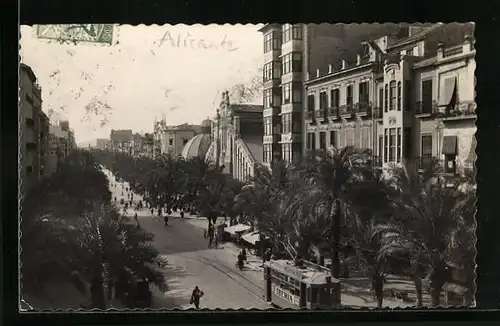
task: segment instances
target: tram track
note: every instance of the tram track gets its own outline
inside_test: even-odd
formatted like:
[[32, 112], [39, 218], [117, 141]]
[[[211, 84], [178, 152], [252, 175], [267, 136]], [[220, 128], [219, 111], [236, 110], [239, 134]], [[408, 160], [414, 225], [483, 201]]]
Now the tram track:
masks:
[[[176, 254], [176, 256], [180, 257], [206, 265], [211, 267], [215, 269], [234, 281], [239, 285], [245, 289], [254, 296], [263, 301], [266, 302], [264, 298], [264, 288], [256, 284], [247, 278], [240, 274], [235, 270], [234, 271], [227, 267], [223, 268], [217, 262], [224, 264], [219, 258], [212, 259], [204, 257], [193, 257], [181, 254]], [[242, 284], [242, 280], [248, 284]], [[259, 293], [254, 289], [256, 288], [258, 289]]]

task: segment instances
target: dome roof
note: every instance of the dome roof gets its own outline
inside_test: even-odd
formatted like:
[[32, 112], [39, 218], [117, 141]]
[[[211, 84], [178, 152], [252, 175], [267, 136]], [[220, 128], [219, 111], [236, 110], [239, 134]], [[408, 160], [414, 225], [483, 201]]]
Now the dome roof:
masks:
[[211, 121], [210, 119], [206, 119], [201, 122], [201, 127], [211, 127]]
[[196, 157], [203, 159], [205, 159], [206, 154], [210, 146], [211, 140], [210, 135], [206, 134], [199, 134], [190, 139], [186, 144], [183, 149], [181, 154], [184, 159], [190, 159]]

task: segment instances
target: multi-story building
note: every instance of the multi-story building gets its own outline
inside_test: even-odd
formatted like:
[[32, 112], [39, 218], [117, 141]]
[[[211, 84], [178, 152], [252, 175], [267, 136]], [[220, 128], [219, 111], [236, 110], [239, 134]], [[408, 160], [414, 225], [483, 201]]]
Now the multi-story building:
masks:
[[50, 146], [49, 142], [50, 130], [50, 121], [48, 117], [44, 112], [40, 110], [38, 115], [38, 119], [39, 149], [39, 156], [40, 176], [46, 175], [51, 173], [52, 171], [46, 169], [50, 153]]
[[263, 162], [263, 138], [264, 132], [262, 124], [262, 115], [263, 107], [259, 105], [237, 104], [230, 103], [229, 92], [227, 91], [223, 93], [221, 102], [215, 118], [212, 122], [211, 131], [211, 137], [204, 137], [211, 141], [205, 156], [207, 160], [224, 167], [223, 171], [230, 174], [235, 178], [243, 181], [254, 175], [255, 169], [255, 165]]
[[20, 99], [19, 116], [19, 146], [20, 150], [19, 154], [20, 160], [19, 178], [21, 182], [20, 189], [22, 194], [39, 179], [41, 167], [40, 157], [45, 155], [41, 152], [40, 141], [40, 129], [44, 130], [40, 126], [40, 119], [42, 100], [42, 94], [40, 86], [38, 85], [36, 76], [31, 68], [21, 62], [20, 67], [20, 84], [19, 95]]
[[73, 149], [76, 148], [76, 144], [75, 140], [74, 133], [69, 127], [69, 121], [59, 121], [55, 124], [50, 125], [49, 130], [51, 136], [49, 140], [51, 150], [55, 148], [56, 151], [57, 161], [63, 160], [70, 155]]
[[149, 157], [154, 157], [154, 143], [155, 143], [154, 139], [154, 135], [150, 133], [146, 133], [142, 138], [142, 155]]
[[128, 129], [126, 130], [111, 130], [110, 135], [110, 139], [112, 150], [115, 151], [127, 153], [131, 155], [133, 150], [133, 134], [132, 130]]
[[201, 133], [201, 127], [197, 125], [189, 125], [188, 123], [176, 126], [171, 126], [165, 125], [162, 130], [161, 139], [161, 154], [168, 154], [176, 156], [180, 155], [184, 147], [190, 139], [197, 135]]
[[[278, 25], [270, 24], [261, 29], [264, 34], [265, 65], [264, 74], [264, 161], [269, 163], [274, 153], [289, 162], [300, 155], [294, 144], [294, 135], [301, 130], [302, 153], [310, 149], [325, 149], [350, 145], [371, 150], [386, 165], [414, 159], [422, 166], [429, 163], [432, 157], [442, 159], [449, 171], [456, 170], [457, 165], [470, 166], [474, 158], [474, 118], [474, 71], [475, 67], [473, 42], [471, 37], [473, 30], [473, 24], [441, 24], [413, 27], [390, 26], [367, 35], [373, 36], [380, 32], [391, 32], [386, 35], [351, 47], [355, 50], [345, 52], [328, 63], [326, 52], [338, 49], [339, 33], [344, 38], [349, 38], [335, 26], [309, 25]], [[299, 102], [302, 102], [304, 126], [294, 125], [294, 113]], [[304, 86], [303, 97], [297, 91], [294, 98], [294, 81], [298, 88], [300, 77]], [[311, 67], [324, 67], [326, 62], [327, 70], [317, 69], [313, 74]], [[333, 46], [318, 46], [320, 41]], [[293, 145], [287, 146], [289, 139]], [[300, 68], [308, 73], [299, 72]]]

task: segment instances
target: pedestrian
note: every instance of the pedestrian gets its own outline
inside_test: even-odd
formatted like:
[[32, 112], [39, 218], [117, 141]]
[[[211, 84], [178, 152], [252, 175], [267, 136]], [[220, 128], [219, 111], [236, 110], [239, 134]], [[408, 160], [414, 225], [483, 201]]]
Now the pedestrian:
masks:
[[134, 219], [137, 223], [138, 221], [138, 215], [136, 211], [134, 215]]
[[196, 285], [192, 293], [192, 295], [190, 300], [190, 304], [194, 304], [196, 309], [199, 309], [200, 303], [200, 298], [204, 296], [204, 292], [197, 286]]
[[209, 237], [208, 244], [208, 248], [211, 249], [212, 247], [213, 238], [211, 237]]
[[218, 240], [217, 231], [215, 231], [214, 234], [214, 245], [215, 249], [218, 249]]

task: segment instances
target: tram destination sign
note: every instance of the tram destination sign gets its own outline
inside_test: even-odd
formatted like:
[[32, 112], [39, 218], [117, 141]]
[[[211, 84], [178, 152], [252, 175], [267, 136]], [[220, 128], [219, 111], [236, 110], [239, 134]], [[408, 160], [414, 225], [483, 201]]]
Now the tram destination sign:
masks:
[[274, 292], [276, 296], [288, 302], [298, 306], [300, 305], [300, 299], [298, 296], [294, 295], [288, 291], [280, 287], [276, 286], [274, 286]]

